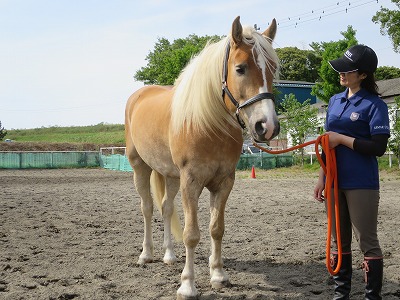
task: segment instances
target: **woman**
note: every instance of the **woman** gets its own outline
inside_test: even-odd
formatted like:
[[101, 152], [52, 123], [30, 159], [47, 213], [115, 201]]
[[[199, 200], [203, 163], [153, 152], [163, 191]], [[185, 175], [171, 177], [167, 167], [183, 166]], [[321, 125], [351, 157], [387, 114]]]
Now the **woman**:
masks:
[[[364, 45], [355, 45], [347, 50], [341, 58], [329, 62], [332, 68], [340, 74], [340, 84], [347, 88], [344, 92], [335, 95], [330, 99], [326, 116], [325, 128], [329, 137], [329, 146], [336, 151], [338, 181], [339, 193], [340, 225], [342, 248], [342, 263], [338, 274], [333, 277], [335, 282], [335, 290], [334, 299], [349, 299], [351, 287], [352, 265], [351, 245], [353, 229], [360, 248], [364, 255], [364, 261], [363, 265], [366, 275], [365, 299], [381, 299], [381, 293], [383, 274], [383, 256], [377, 234], [377, 222], [379, 199], [379, 176], [376, 156], [382, 156], [385, 152], [390, 134], [388, 110], [386, 103], [379, 98], [374, 76], [378, 61], [375, 52], [370, 48]], [[324, 175], [322, 168], [319, 173], [319, 178], [314, 191], [314, 198], [323, 203]], [[337, 249], [333, 253], [333, 266], [337, 265]], [[336, 248], [336, 233], [333, 225], [332, 239]]]

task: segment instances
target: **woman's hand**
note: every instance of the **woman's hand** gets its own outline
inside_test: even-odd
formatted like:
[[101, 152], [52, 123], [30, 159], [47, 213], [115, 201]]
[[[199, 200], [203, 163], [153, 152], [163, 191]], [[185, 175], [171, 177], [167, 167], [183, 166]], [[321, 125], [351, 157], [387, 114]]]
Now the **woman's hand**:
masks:
[[314, 189], [314, 199], [322, 203], [323, 203], [325, 199], [324, 198], [323, 192], [324, 188], [324, 184], [322, 182], [322, 185], [318, 183], [317, 184]]
[[339, 145], [344, 145], [351, 149], [353, 149], [354, 138], [341, 134], [331, 131], [329, 131], [325, 134], [329, 136], [329, 145], [330, 149], [334, 148]]
[[319, 176], [318, 181], [314, 189], [314, 193], [313, 195], [315, 200], [316, 200], [322, 203], [324, 202], [324, 197], [323, 192], [325, 187], [324, 178], [324, 173], [322, 168], [320, 168], [319, 172]]

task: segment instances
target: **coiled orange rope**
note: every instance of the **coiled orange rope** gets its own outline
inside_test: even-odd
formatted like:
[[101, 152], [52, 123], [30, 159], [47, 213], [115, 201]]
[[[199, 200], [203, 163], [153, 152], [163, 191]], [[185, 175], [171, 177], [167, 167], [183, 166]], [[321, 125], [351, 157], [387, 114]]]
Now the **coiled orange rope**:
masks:
[[[254, 142], [254, 146], [265, 152], [272, 154], [280, 154], [292, 151], [315, 143], [315, 149], [316, 155], [325, 175], [325, 187], [327, 214], [327, 228], [326, 251], [326, 266], [330, 274], [335, 275], [339, 272], [342, 261], [342, 250], [340, 228], [339, 213], [338, 190], [337, 178], [336, 157], [335, 150], [329, 148], [329, 136], [324, 134], [320, 136], [315, 140], [310, 141], [293, 147], [281, 150], [270, 150], [263, 147]], [[335, 223], [337, 244], [338, 250], [338, 260], [335, 270], [331, 264], [331, 243], [332, 223], [334, 222], [332, 212], [332, 195], [331, 191], [332, 187], [334, 191], [334, 214], [336, 222]], [[319, 152], [319, 145], [323, 150], [326, 157], [326, 163], [324, 163]]]

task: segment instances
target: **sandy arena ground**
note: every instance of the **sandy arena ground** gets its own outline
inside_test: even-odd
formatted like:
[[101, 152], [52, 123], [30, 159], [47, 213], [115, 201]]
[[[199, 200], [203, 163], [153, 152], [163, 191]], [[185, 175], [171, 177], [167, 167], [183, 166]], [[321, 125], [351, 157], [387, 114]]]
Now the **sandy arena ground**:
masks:
[[[176, 244], [177, 264], [170, 266], [162, 264], [162, 222], [159, 212], [154, 213], [155, 262], [144, 266], [136, 265], [140, 254], [143, 234], [143, 224], [140, 208], [140, 201], [132, 182], [132, 173], [128, 173], [98, 169], [69, 169], [65, 170], [0, 170], [0, 299], [175, 299], [184, 263], [184, 244]], [[204, 190], [199, 203], [199, 214], [202, 237], [196, 252], [196, 284], [202, 299], [331, 299], [332, 291], [330, 277], [325, 266], [326, 219], [323, 206], [311, 198], [316, 178], [316, 173], [271, 171], [257, 172], [257, 179], [251, 179], [249, 171], [239, 173], [226, 210], [226, 228], [223, 245], [223, 258], [233, 286], [219, 290], [212, 290], [209, 285], [208, 262], [210, 240], [208, 232], [208, 192]], [[385, 254], [384, 280], [383, 299], [400, 299], [400, 244], [399, 240], [400, 208], [400, 178], [387, 174], [382, 177], [379, 225], [380, 241]], [[354, 269], [352, 299], [363, 299], [363, 274], [361, 269], [362, 255], [354, 242]], [[180, 204], [179, 194], [176, 203]]]

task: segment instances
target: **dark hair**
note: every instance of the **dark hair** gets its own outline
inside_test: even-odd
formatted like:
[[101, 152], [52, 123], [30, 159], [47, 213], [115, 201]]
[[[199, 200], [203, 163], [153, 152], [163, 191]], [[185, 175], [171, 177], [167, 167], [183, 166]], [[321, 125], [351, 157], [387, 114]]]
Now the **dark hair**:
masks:
[[378, 87], [375, 81], [374, 73], [372, 72], [361, 71], [359, 70], [358, 72], [360, 75], [364, 73], [365, 75], [366, 73], [367, 77], [361, 81], [361, 87], [365, 89], [369, 92], [376, 95], [379, 95], [378, 88]]

